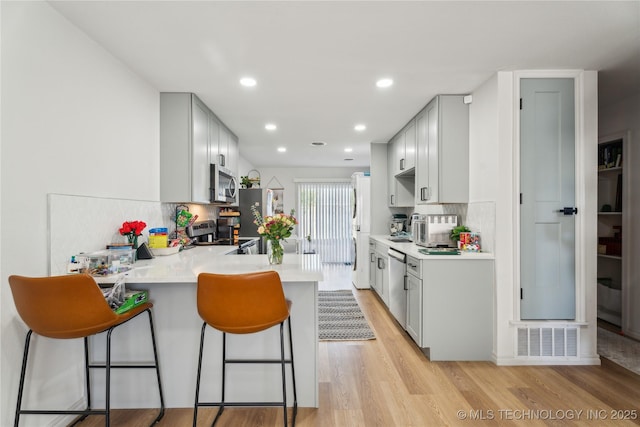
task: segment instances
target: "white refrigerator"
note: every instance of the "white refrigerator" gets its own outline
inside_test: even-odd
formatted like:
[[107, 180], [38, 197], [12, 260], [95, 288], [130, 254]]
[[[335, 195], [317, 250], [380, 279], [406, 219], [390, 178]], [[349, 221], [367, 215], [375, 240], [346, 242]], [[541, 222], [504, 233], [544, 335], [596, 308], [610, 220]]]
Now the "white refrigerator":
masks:
[[370, 178], [368, 173], [359, 172], [352, 175], [352, 243], [354, 257], [352, 267], [352, 282], [355, 287], [359, 289], [369, 289], [369, 259], [368, 261], [371, 210], [370, 201]]

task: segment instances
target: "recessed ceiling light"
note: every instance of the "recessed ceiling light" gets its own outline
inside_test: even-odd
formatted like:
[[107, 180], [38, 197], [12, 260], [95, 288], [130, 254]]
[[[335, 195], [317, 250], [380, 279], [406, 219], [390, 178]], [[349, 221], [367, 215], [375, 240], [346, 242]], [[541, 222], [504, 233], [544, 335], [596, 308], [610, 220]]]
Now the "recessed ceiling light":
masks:
[[277, 150], [279, 152], [285, 152], [287, 151], [286, 147], [278, 147]]
[[354, 150], [351, 148], [346, 148], [345, 147], [344, 152], [351, 152]]
[[345, 158], [344, 161], [352, 161], [355, 159], [351, 158]]
[[381, 78], [383, 79], [379, 79], [376, 83], [376, 86], [380, 88], [385, 88], [389, 87], [393, 84], [393, 80], [389, 78]]
[[325, 146], [326, 144], [326, 142], [320, 141], [315, 141], [310, 144], [313, 146]]
[[268, 123], [265, 125], [265, 129], [271, 131], [278, 129], [276, 128], [278, 127], [274, 124], [272, 123]]
[[255, 79], [250, 77], [245, 77], [240, 79], [240, 84], [243, 86], [248, 87], [252, 87], [256, 86], [257, 83]]
[[354, 129], [357, 131], [364, 131], [366, 128], [367, 127], [363, 124], [359, 124], [355, 125]]

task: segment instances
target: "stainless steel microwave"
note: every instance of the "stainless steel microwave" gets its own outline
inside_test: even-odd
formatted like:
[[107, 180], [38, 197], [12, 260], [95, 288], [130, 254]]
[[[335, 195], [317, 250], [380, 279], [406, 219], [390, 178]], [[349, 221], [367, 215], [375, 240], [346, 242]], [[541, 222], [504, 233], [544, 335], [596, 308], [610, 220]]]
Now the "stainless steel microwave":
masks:
[[237, 198], [238, 188], [238, 181], [230, 170], [213, 163], [210, 166], [210, 203], [235, 203]]

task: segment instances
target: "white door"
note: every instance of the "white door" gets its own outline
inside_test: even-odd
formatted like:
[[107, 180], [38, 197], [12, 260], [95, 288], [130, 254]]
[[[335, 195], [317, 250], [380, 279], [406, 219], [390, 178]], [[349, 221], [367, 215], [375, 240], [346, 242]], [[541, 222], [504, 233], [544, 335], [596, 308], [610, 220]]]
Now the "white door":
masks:
[[574, 80], [569, 78], [541, 78], [537, 79], [522, 79], [520, 84], [521, 98], [520, 125], [520, 183], [521, 187], [520, 222], [520, 245], [521, 319], [575, 319], [575, 186], [575, 155]]

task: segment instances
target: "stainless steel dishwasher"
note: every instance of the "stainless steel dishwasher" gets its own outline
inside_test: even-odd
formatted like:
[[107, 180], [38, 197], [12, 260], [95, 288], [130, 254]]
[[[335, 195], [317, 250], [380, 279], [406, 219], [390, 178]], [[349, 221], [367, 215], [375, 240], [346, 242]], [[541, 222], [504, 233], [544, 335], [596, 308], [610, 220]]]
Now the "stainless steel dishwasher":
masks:
[[398, 251], [392, 248], [388, 248], [389, 262], [389, 310], [404, 330], [406, 327], [407, 286], [406, 285], [407, 276], [406, 267], [406, 254]]

